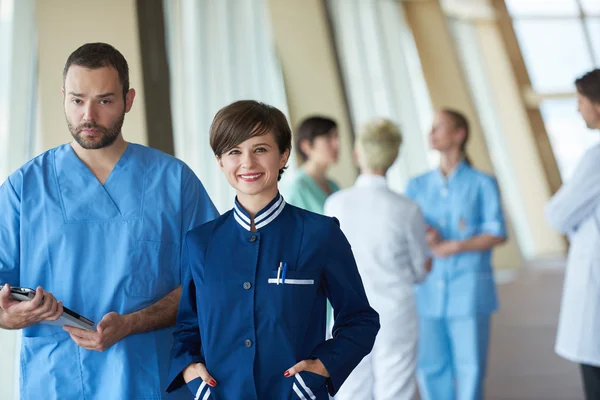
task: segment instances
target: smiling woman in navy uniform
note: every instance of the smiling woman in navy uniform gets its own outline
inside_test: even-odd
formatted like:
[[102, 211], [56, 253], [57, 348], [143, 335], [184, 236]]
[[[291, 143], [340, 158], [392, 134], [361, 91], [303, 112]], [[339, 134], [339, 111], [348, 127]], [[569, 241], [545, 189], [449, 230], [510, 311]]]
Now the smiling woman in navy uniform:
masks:
[[[315, 214], [287, 204], [279, 193], [278, 183], [291, 151], [291, 132], [285, 116], [276, 108], [252, 101], [239, 101], [219, 110], [210, 130], [210, 143], [222, 170], [237, 194], [233, 209], [213, 221], [188, 232], [182, 254], [183, 288], [172, 355], [169, 392], [186, 383], [197, 399], [298, 399], [325, 400], [334, 395], [356, 365], [371, 351], [379, 326], [379, 315], [369, 306], [350, 246], [335, 219]], [[325, 341], [327, 298], [333, 304], [335, 317], [333, 338]]]

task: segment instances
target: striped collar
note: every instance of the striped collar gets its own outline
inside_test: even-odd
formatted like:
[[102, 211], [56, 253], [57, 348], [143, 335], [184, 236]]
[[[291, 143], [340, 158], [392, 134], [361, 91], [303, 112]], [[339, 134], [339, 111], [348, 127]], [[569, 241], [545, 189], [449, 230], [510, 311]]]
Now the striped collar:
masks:
[[[257, 230], [264, 227], [277, 218], [284, 208], [286, 203], [281, 195], [279, 193], [271, 202], [255, 215], [254, 219], [255, 227]], [[251, 219], [249, 215], [239, 203], [236, 196], [233, 212], [236, 222], [249, 232], [251, 229]]]

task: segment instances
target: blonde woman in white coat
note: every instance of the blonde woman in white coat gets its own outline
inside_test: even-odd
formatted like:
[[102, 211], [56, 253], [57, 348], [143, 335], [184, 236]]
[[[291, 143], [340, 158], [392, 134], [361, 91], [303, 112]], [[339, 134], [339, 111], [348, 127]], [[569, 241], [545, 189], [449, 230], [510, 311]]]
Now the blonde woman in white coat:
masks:
[[334, 400], [411, 400], [415, 397], [416, 387], [415, 377], [418, 334], [418, 321], [412, 285], [423, 280], [431, 266], [428, 251], [425, 222], [418, 205], [406, 197], [391, 191], [387, 185], [385, 174], [397, 157], [402, 138], [398, 129], [392, 122], [382, 119], [376, 119], [364, 125], [358, 135], [355, 148], [355, 157], [361, 173], [353, 187], [333, 194], [325, 203], [325, 214], [339, 218], [341, 228], [351, 244], [370, 304], [379, 312], [381, 327], [372, 352], [360, 363], [340, 389]]

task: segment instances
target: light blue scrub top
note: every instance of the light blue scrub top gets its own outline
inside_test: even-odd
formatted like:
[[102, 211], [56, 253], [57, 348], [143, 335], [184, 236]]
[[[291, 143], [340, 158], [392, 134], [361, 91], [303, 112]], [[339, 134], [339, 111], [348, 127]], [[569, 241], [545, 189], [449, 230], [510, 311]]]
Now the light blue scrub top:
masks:
[[[180, 285], [180, 249], [185, 233], [192, 228], [215, 218], [218, 214], [199, 180], [184, 163], [159, 151], [130, 143], [103, 187], [67, 143], [45, 152], [13, 173], [0, 189], [0, 282], [32, 288], [42, 286], [68, 307], [97, 323], [108, 312], [131, 313], [152, 305]], [[130, 336], [103, 352], [89, 351], [77, 346], [61, 327], [39, 324], [23, 330], [21, 354], [21, 399], [166, 399], [166, 387], [173, 328]], [[189, 398], [189, 391], [180, 391], [167, 398]]]
[[[443, 240], [464, 240], [483, 234], [488, 234], [501, 237], [506, 237], [505, 223], [497, 183], [493, 177], [476, 170], [463, 160], [447, 178], [437, 169], [410, 180], [405, 193], [420, 205], [428, 225], [438, 230]], [[434, 258], [432, 270], [425, 282], [417, 286], [416, 291], [419, 316], [432, 318], [473, 316], [477, 314], [489, 314], [495, 311], [498, 305], [491, 261], [491, 250], [476, 252], [466, 252], [444, 258]]]

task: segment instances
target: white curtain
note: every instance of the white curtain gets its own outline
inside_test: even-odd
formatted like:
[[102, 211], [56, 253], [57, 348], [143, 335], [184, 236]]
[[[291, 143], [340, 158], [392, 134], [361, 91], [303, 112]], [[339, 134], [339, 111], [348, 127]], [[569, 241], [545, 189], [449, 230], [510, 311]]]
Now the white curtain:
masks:
[[[0, 0], [0, 182], [4, 182], [8, 175], [32, 157], [35, 145], [36, 97], [37, 75], [36, 71], [37, 55], [35, 28], [35, 0]], [[0, 365], [0, 384], [3, 399], [19, 399], [18, 387], [19, 371], [18, 357], [20, 344], [19, 332], [0, 330], [0, 352], [3, 361]]]
[[[200, 178], [220, 213], [232, 208], [234, 193], [219, 169], [209, 145], [209, 128], [215, 113], [223, 106], [240, 99], [253, 99], [275, 106], [288, 115], [283, 78], [269, 27], [266, 0], [164, 0], [168, 53], [171, 82], [171, 100], [174, 130], [176, 156], [186, 162]], [[295, 161], [290, 160], [289, 164], [292, 169]]]
[[417, 50], [400, 2], [395, 0], [327, 0], [333, 24], [334, 34], [355, 131], [359, 128], [361, 124], [374, 117], [386, 117], [400, 126], [404, 138], [399, 157], [388, 173], [389, 184], [394, 190], [402, 191], [410, 178], [427, 170], [438, 163], [439, 157], [428, 149], [427, 137], [432, 121], [432, 108], [422, 71]]

